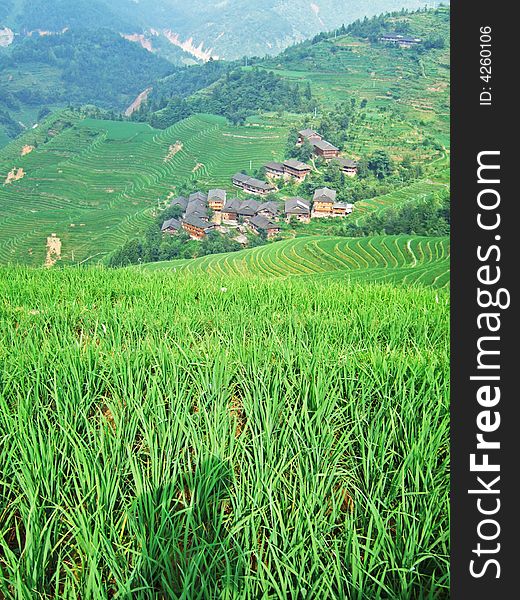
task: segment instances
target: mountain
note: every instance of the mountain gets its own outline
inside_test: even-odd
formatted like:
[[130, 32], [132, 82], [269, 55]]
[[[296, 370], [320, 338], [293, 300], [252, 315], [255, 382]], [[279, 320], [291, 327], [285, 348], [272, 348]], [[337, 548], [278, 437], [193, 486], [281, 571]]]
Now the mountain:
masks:
[[[247, 55], [275, 54], [293, 43], [364, 17], [402, 9], [417, 9], [425, 6], [425, 0], [293, 0], [222, 0], [218, 1], [194, 0], [187, 2], [180, 0], [76, 0], [73, 4], [67, 0], [8, 0], [0, 15], [0, 30], [2, 23], [18, 32], [29, 31], [61, 31], [65, 28], [86, 27], [108, 27], [129, 35], [151, 47], [164, 47], [166, 41], [200, 60], [206, 60], [211, 56], [232, 59]], [[440, 0], [429, 0], [428, 5], [440, 5]]]
[[[62, 241], [61, 265], [91, 260], [97, 262], [147, 230], [173, 195], [185, 195], [197, 190], [224, 188], [233, 196], [238, 192], [230, 180], [237, 171], [259, 176], [265, 162], [285, 160], [294, 149], [291, 137], [295, 129], [314, 128], [340, 149], [343, 156], [367, 165], [376, 152], [384, 151], [396, 166], [395, 175], [381, 180], [370, 174], [343, 183], [339, 174], [321, 167], [298, 187], [281, 190], [281, 196], [312, 198], [315, 188], [329, 186], [338, 190], [338, 197], [355, 203], [355, 217], [349, 221], [364, 228], [370, 215], [376, 213], [386, 222], [407, 204], [430, 201], [449, 190], [449, 10], [414, 13], [386, 19], [389, 27], [406, 24], [411, 32], [428, 41], [433, 35], [440, 35], [445, 43], [405, 50], [372, 41], [364, 35], [380, 25], [380, 19], [366, 24], [365, 30], [329, 35], [292, 47], [274, 59], [253, 61], [254, 66], [231, 68], [219, 61], [178, 70], [166, 78], [158, 98], [151, 95], [148, 104], [131, 118], [148, 122], [108, 119], [90, 109], [67, 109], [53, 113], [0, 150], [0, 264], [14, 262], [42, 265], [46, 256], [45, 240], [53, 233]], [[167, 98], [181, 91], [186, 95], [187, 120], [175, 111], [179, 98]], [[135, 45], [118, 38], [121, 43], [142, 57], [161, 60]], [[329, 235], [330, 224], [312, 223], [313, 234]], [[225, 120], [231, 110], [239, 115], [240, 126]], [[158, 249], [166, 259], [171, 248]], [[16, 84], [17, 70], [10, 72]]]

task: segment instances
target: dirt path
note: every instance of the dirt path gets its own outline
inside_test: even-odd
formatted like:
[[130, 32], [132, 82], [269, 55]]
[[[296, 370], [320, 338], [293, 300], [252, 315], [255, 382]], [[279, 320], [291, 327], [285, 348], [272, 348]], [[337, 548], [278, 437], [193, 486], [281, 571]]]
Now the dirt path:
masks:
[[47, 239], [47, 252], [46, 259], [44, 265], [46, 268], [50, 268], [55, 265], [57, 261], [61, 259], [61, 251], [62, 243], [60, 239], [54, 233], [49, 237]]
[[24, 169], [22, 168], [14, 168], [8, 173], [7, 177], [4, 182], [4, 185], [7, 185], [19, 180], [23, 179], [25, 175]]

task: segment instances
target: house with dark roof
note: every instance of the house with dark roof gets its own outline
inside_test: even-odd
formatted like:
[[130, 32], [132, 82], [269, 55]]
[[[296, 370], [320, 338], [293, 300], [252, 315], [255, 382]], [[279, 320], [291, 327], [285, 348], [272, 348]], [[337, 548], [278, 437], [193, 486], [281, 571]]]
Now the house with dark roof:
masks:
[[294, 159], [289, 159], [283, 162], [284, 172], [287, 176], [295, 178], [301, 181], [305, 179], [307, 175], [309, 175], [312, 167], [298, 160]]
[[288, 199], [285, 203], [285, 218], [288, 223], [293, 219], [301, 222], [306, 223], [310, 222], [311, 214], [310, 205], [307, 201], [302, 198], [297, 197]]
[[222, 189], [213, 189], [208, 191], [208, 200], [209, 208], [214, 211], [221, 211], [226, 203], [227, 195], [226, 190]]
[[298, 132], [298, 144], [302, 145], [306, 139], [311, 143], [324, 139], [318, 132], [308, 128], [302, 130]]
[[329, 142], [324, 140], [319, 140], [314, 142], [313, 143], [314, 153], [319, 156], [327, 160], [339, 157], [339, 149]]
[[241, 205], [241, 201], [237, 198], [226, 201], [224, 206], [222, 210], [222, 222], [230, 224], [236, 224], [238, 220], [238, 213]]
[[232, 181], [233, 185], [242, 189], [247, 181], [251, 179], [248, 175], [241, 173], [237, 173], [232, 177]]
[[181, 228], [181, 221], [177, 219], [173, 218], [172, 219], [166, 220], [163, 224], [161, 228], [161, 232], [164, 233], [174, 234], [179, 232]]
[[340, 157], [334, 159], [333, 162], [338, 163], [343, 173], [350, 177], [356, 176], [358, 171], [358, 163], [353, 160]]
[[206, 203], [208, 199], [208, 196], [204, 193], [199, 191], [194, 193], [190, 194], [189, 199], [189, 203], [196, 201]]
[[320, 188], [315, 191], [313, 199], [313, 204], [312, 217], [324, 217], [333, 215], [333, 209], [336, 202], [337, 192], [329, 188]]
[[202, 219], [195, 215], [188, 215], [182, 222], [182, 227], [188, 234], [192, 239], [199, 240], [205, 237], [205, 235], [211, 231], [215, 228], [215, 224], [211, 223]]
[[260, 203], [256, 200], [252, 199], [248, 199], [241, 202], [240, 206], [238, 210], [238, 217], [242, 219], [245, 223], [246, 222], [250, 221], [257, 213]]
[[170, 204], [170, 207], [178, 206], [182, 209], [182, 213], [184, 214], [186, 210], [188, 203], [188, 199], [184, 197], [181, 196], [172, 200]]
[[250, 177], [241, 173], [237, 173], [232, 179], [233, 185], [238, 187], [249, 193], [259, 195], [265, 195], [277, 191], [277, 189], [273, 184]]
[[284, 164], [277, 162], [269, 162], [264, 165], [264, 168], [267, 176], [271, 178], [278, 178], [283, 177], [285, 173]]
[[192, 215], [202, 219], [208, 219], [208, 207], [207, 202], [199, 199], [195, 199], [190, 201], [189, 200], [185, 213], [185, 217], [192, 216]]
[[336, 217], [339, 216], [345, 216], [352, 213], [353, 211], [353, 205], [351, 204], [340, 202], [336, 202], [333, 207], [332, 216]]
[[263, 216], [273, 221], [277, 220], [281, 212], [280, 204], [276, 201], [267, 201], [259, 205], [255, 214]]
[[280, 226], [261, 215], [258, 215], [250, 220], [249, 224], [251, 228], [256, 234], [265, 233], [268, 240], [280, 233]]
[[278, 178], [285, 177], [286, 179], [290, 177], [300, 180], [304, 180], [307, 175], [311, 172], [311, 166], [295, 159], [288, 159], [282, 163], [274, 162], [265, 163], [264, 167], [267, 176], [271, 178]]

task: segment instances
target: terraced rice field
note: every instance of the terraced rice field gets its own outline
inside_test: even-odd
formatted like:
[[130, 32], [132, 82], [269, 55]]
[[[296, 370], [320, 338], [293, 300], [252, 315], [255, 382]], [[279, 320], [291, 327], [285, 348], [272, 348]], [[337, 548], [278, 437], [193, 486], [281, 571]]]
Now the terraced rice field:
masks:
[[[287, 128], [270, 126], [232, 127], [221, 117], [206, 115], [194, 116], [163, 131], [154, 130], [148, 125], [87, 119], [82, 121], [67, 113], [71, 126], [52, 136], [53, 123], [47, 127], [52, 132], [30, 132], [0, 152], [0, 264], [17, 263], [40, 265], [44, 263], [46, 238], [54, 232], [62, 241], [62, 264], [97, 260], [146, 227], [158, 203], [164, 203], [180, 184], [191, 181], [202, 187], [221, 186], [230, 188], [230, 178], [236, 171], [251, 167], [257, 168], [265, 162], [282, 156], [287, 134]], [[23, 169], [25, 177], [13, 183], [3, 184], [12, 168]], [[25, 144], [36, 144], [35, 150], [23, 157], [21, 150]]]
[[[353, 221], [360, 226], [367, 216], [376, 212], [383, 212], [391, 208], [396, 209], [410, 203], [418, 204], [447, 189], [448, 184], [428, 179], [429, 180], [421, 180], [387, 194], [366, 200], [358, 201], [355, 205], [355, 210], [352, 216]], [[441, 181], [443, 178], [443, 171], [439, 171], [438, 177]]]
[[212, 255], [193, 260], [183, 260], [152, 264], [141, 268], [148, 270], [168, 269], [177, 271], [182, 270], [192, 273], [204, 273], [224, 277], [232, 275], [282, 277], [296, 276], [315, 279], [328, 278], [348, 279], [355, 281], [390, 282], [425, 285], [441, 288], [449, 286], [449, 238], [433, 238], [406, 236], [381, 236], [371, 238], [309, 237], [277, 242], [256, 248], [228, 254]]

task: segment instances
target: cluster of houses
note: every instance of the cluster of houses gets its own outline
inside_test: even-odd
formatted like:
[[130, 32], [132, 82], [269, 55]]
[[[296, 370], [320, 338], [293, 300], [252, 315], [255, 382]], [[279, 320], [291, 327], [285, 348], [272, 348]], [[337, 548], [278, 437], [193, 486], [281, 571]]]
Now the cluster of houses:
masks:
[[347, 176], [353, 177], [357, 175], [358, 167], [358, 163], [353, 160], [345, 158], [339, 156], [340, 152], [339, 148], [338, 148], [326, 140], [317, 132], [311, 129], [304, 129], [299, 132], [298, 136], [298, 145], [302, 145], [306, 140], [312, 145], [314, 154], [324, 159], [336, 162]]
[[[183, 197], [175, 198], [169, 206], [180, 208], [180, 217], [167, 220], [162, 224], [162, 232], [172, 234], [183, 230], [193, 239], [199, 240], [215, 229], [227, 232], [226, 226], [238, 228], [243, 233], [247, 230], [257, 234], [264, 234], [269, 239], [280, 233], [280, 221], [285, 220], [288, 224], [292, 220], [307, 223], [314, 218], [342, 217], [351, 213], [354, 205], [337, 201], [337, 191], [325, 187], [315, 190], [312, 204], [303, 198], [297, 197], [288, 199], [283, 203], [273, 200], [262, 201], [254, 198], [243, 200], [236, 198], [228, 200], [226, 190], [222, 189], [212, 189], [206, 194], [200, 191], [193, 193], [187, 198]], [[251, 195], [264, 197], [279, 191], [272, 180], [281, 178], [302, 181], [311, 173], [313, 167], [295, 159], [289, 159], [282, 162], [270, 162], [264, 165], [268, 182], [238, 172], [232, 178], [233, 185]], [[300, 130], [297, 144], [302, 145], [307, 139], [313, 147], [315, 154], [326, 160], [335, 161], [346, 175], [354, 177], [357, 173], [358, 167], [357, 162], [339, 156], [339, 150], [315, 131], [311, 129]], [[239, 238], [246, 242], [247, 238], [242, 234]]]
[[214, 189], [205, 194], [201, 192], [192, 193], [188, 198], [183, 197], [175, 198], [171, 203], [170, 207], [179, 206], [181, 210], [180, 218], [166, 220], [162, 226], [162, 232], [172, 234], [184, 230], [192, 239], [201, 240], [211, 231], [220, 229], [226, 231], [224, 226], [242, 227], [256, 234], [265, 234], [268, 240], [279, 234], [281, 230], [280, 223], [283, 220], [289, 224], [292, 220], [308, 224], [312, 218], [341, 217], [350, 214], [354, 205], [337, 201], [337, 191], [327, 188], [320, 188], [315, 191], [312, 204], [303, 198], [289, 198], [284, 203], [272, 200], [263, 202], [253, 198], [242, 200], [235, 198], [228, 200], [226, 191], [222, 189]]

